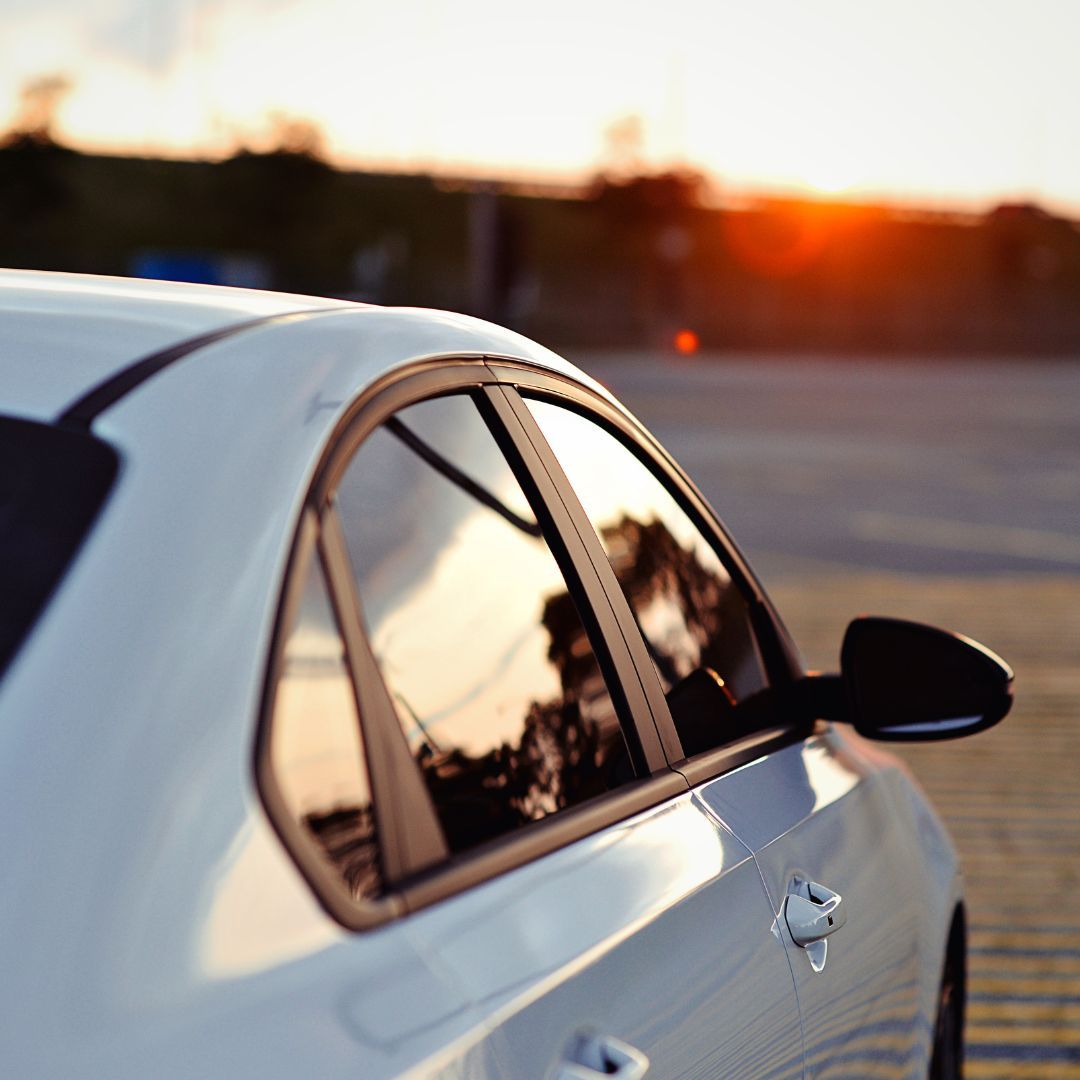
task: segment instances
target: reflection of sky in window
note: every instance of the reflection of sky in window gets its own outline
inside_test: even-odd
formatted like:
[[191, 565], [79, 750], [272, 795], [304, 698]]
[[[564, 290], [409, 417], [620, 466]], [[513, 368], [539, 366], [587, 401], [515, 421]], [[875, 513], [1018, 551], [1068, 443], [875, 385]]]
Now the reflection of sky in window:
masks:
[[[764, 671], [748, 621], [745, 605], [715, 550], [665, 486], [634, 453], [600, 425], [564, 407], [537, 400], [526, 402], [561, 464], [586, 513], [596, 529], [654, 655], [657, 673], [665, 689], [704, 663], [716, 668], [735, 695], [741, 698], [764, 687]], [[677, 557], [667, 547], [673, 540], [688, 558]], [[659, 563], [653, 564], [663, 548], [668, 550]], [[626, 518], [642, 528], [626, 528]]]
[[[617, 524], [626, 514], [643, 525], [660, 520], [685, 550], [694, 552], [702, 566], [725, 582], [729, 579], [714, 550], [703, 541], [694, 525], [666, 490], [646, 467], [602, 429], [568, 409], [537, 400], [528, 400], [527, 404], [552, 447], [590, 519], [602, 529]], [[609, 556], [617, 557], [619, 553], [608, 539], [601, 537]]]
[[[546, 657], [551, 638], [541, 625], [543, 600], [566, 590], [551, 556], [539, 542], [526, 537], [491, 512], [475, 504], [448, 544], [405, 597], [398, 597], [395, 605], [388, 600], [383, 620], [368, 619], [374, 650], [394, 691], [407, 705], [406, 712], [419, 716], [438, 742], [440, 726], [453, 730], [453, 742], [466, 750], [484, 750], [503, 739], [516, 743], [530, 702], [560, 697], [559, 675]], [[507, 559], [508, 533], [520, 537]], [[476, 745], [470, 746], [470, 729], [474, 729]]]
[[[530, 703], [561, 698], [561, 679], [547, 656], [551, 637], [541, 623], [544, 601], [566, 591], [560, 572], [545, 544], [523, 532], [448, 480], [387, 431], [379, 430], [360, 449], [339, 489], [338, 500], [369, 634], [405, 727], [414, 742], [421, 737], [420, 726], [434, 739], [470, 752], [483, 752], [503, 740], [517, 743]], [[535, 520], [521, 489], [470, 399], [460, 396], [421, 403], [397, 414], [413, 433], [524, 519]]]
[[482, 483], [516, 513], [527, 520], [533, 520], [532, 510], [489, 430], [480, 418], [471, 399], [463, 394], [418, 403], [400, 412], [398, 418], [430, 446], [463, 472]]
[[312, 562], [294, 626], [286, 644], [282, 674], [277, 687], [270, 750], [283, 795], [295, 816], [340, 806], [362, 806], [371, 801], [362, 762], [362, 751], [353, 687], [344, 662], [344, 650], [317, 562]]
[[637, 609], [636, 613], [641, 630], [648, 639], [677, 659], [685, 656], [694, 658], [688, 665], [679, 664], [678, 676], [685, 677], [700, 664], [700, 647], [687, 630], [685, 617], [679, 605], [667, 594], [658, 592], [652, 596], [648, 603]]
[[[430, 565], [450, 536], [458, 534], [465, 517], [479, 506], [472, 497], [459, 490], [385, 429], [379, 429], [366, 440], [343, 478], [338, 494], [338, 505], [358, 581], [362, 582], [362, 607], [370, 627], [380, 623], [388, 607], [396, 607], [413, 590], [421, 588]], [[419, 403], [396, 414], [409, 430], [527, 521], [535, 518], [518, 484], [470, 398], [460, 395]]]

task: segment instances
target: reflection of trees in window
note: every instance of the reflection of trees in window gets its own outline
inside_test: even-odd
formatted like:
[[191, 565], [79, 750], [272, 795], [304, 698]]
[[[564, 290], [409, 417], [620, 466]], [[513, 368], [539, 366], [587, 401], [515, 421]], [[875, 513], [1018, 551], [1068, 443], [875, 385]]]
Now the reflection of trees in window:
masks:
[[543, 703], [533, 701], [524, 720], [521, 738], [515, 747], [506, 742], [482, 755], [469, 755], [458, 749], [436, 752], [426, 743], [417, 756], [452, 851], [462, 851], [603, 793], [630, 776], [619, 775], [615, 760], [625, 753], [625, 746], [604, 745], [598, 723], [583, 718], [579, 701], [570, 696]]
[[505, 742], [481, 755], [469, 755], [457, 748], [441, 749], [431, 738], [423, 742], [416, 753], [452, 851], [462, 851], [594, 797], [632, 778], [626, 745], [592, 649], [571, 597], [565, 591], [545, 601], [542, 623], [549, 636], [548, 658], [560, 676], [561, 695], [544, 702], [532, 700], [522, 721], [521, 737], [515, 746]]
[[[772, 703], [757, 662], [745, 602], [725, 574], [704, 564], [696, 550], [682, 546], [664, 523], [656, 518], [646, 525], [625, 514], [619, 521], [600, 530], [614, 573], [636, 618], [664, 689], [684, 751], [690, 756], [761, 728], [774, 718]], [[658, 633], [653, 616], [659, 608], [664, 617]]]
[[728, 610], [740, 602], [726, 581], [700, 563], [697, 553], [682, 547], [663, 522], [654, 519], [646, 525], [625, 514], [617, 523], [602, 528], [602, 536], [616, 577], [640, 623], [651, 609], [660, 604], [679, 613], [677, 623], [661, 636], [642, 630], [665, 691], [699, 667], [708, 666], [721, 673], [730, 671], [735, 660], [730, 644], [725, 643], [722, 632], [736, 626], [739, 612]]
[[381, 894], [382, 888], [378, 846], [373, 808], [370, 803], [364, 806], [335, 806], [332, 810], [308, 812], [302, 819], [303, 824], [340, 874], [354, 899], [374, 899]]

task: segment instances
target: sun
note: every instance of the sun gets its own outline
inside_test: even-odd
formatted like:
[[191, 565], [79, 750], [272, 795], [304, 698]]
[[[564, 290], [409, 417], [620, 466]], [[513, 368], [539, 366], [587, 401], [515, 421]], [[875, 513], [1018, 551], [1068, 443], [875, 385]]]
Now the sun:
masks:
[[806, 170], [804, 174], [807, 186], [816, 191], [825, 194], [839, 194], [849, 190], [858, 182], [857, 174], [840, 163], [825, 163], [810, 170]]
[[866, 179], [866, 160], [846, 145], [838, 145], [834, 139], [815, 145], [803, 147], [802, 159], [799, 163], [798, 171], [803, 184], [811, 191], [827, 195], [834, 195], [851, 191]]

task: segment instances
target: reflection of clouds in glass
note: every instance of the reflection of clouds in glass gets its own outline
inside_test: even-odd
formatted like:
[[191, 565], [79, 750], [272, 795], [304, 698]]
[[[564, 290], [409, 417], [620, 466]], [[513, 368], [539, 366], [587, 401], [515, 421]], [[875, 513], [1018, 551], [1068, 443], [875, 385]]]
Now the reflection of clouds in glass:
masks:
[[675, 666], [675, 672], [678, 677], [683, 677], [699, 666], [700, 650], [687, 630], [683, 614], [679, 606], [671, 596], [657, 592], [643, 605], [636, 612], [642, 632], [661, 652], [678, 660]]
[[[366, 440], [353, 466], [345, 473], [339, 490], [338, 505], [357, 578], [364, 583], [363, 606], [369, 626], [380, 624], [387, 609], [399, 606], [411, 593], [424, 588], [431, 566], [444, 558], [444, 547], [463, 542], [462, 533], [481, 506], [474, 497], [452, 483], [385, 429], [379, 429]], [[397, 415], [410, 432], [525, 521], [535, 520], [521, 489], [468, 396], [459, 395], [413, 405]], [[496, 543], [502, 538], [497, 525], [490, 538]], [[513, 529], [508, 521], [500, 527]]]
[[609, 438], [601, 430], [568, 409], [529, 398], [527, 404], [566, 469], [568, 461], [573, 463], [572, 482], [579, 497], [594, 522], [613, 524], [625, 515], [643, 522], [657, 517], [655, 495], [645, 485], [632, 486], [612, 484]]
[[415, 404], [399, 413], [398, 418], [417, 436], [468, 476], [496, 495], [521, 517], [532, 519], [532, 510], [485, 424], [477, 422], [474, 406], [467, 397], [459, 395]]
[[715, 552], [702, 538], [694, 525], [663, 486], [659, 485], [649, 470], [627, 451], [614, 458], [620, 447], [603, 430], [567, 409], [536, 400], [528, 400], [528, 405], [571, 478], [575, 491], [601, 536], [606, 552], [613, 561], [625, 553], [626, 543], [616, 525], [626, 516], [644, 525], [660, 520], [682, 548], [693, 555], [704, 568], [726, 582], [728, 575]]
[[281, 789], [294, 815], [299, 818], [311, 812], [338, 805], [362, 804], [371, 800], [363, 767], [358, 718], [351, 680], [344, 661], [344, 649], [317, 566], [313, 563], [293, 628], [285, 646], [282, 670], [276, 693], [271, 751]]
[[[454, 730], [453, 742], [467, 752], [483, 752], [493, 741], [516, 741], [531, 701], [555, 698], [561, 693], [559, 675], [548, 659], [549, 638], [541, 625], [543, 597], [566, 590], [547, 545], [521, 531], [446, 478], [397, 437], [380, 428], [364, 443], [343, 479], [337, 498], [372, 645], [390, 685], [404, 727], [414, 745], [425, 731], [439, 744], [441, 731]], [[469, 397], [461, 395], [420, 403], [397, 414], [410, 432], [522, 518], [535, 520], [522, 491]]]
[[281, 673], [276, 689], [270, 737], [270, 759], [279, 790], [293, 819], [300, 824], [325, 858], [335, 867], [354, 896], [375, 896], [381, 887], [372, 802], [353, 685], [318, 559], [312, 557], [295, 622], [285, 646]]
[[452, 851], [463, 851], [624, 783], [633, 777], [626, 745], [590, 644], [552, 553], [536, 533], [535, 518], [492, 436], [469, 398], [441, 398], [403, 411], [360, 448], [337, 494], [370, 639], [410, 747], [421, 769]]
[[[522, 536], [508, 560], [503, 544], [514, 528], [484, 508], [476, 508], [456, 530], [452, 540], [414, 581], [406, 596], [384, 595], [374, 605], [388, 614], [379, 622], [369, 616], [369, 628], [375, 653], [395, 691], [425, 724], [455, 724], [455, 738], [465, 749], [486, 747], [494, 739], [515, 739], [520, 732], [521, 721], [530, 701], [559, 695], [559, 677], [547, 658], [549, 638], [540, 625], [542, 596], [566, 589], [544, 544]], [[369, 594], [365, 580], [360, 590], [366, 607]], [[493, 613], [498, 613], [499, 626], [491, 625]]]
[[[361, 748], [354, 726], [349, 723], [352, 690], [339, 673], [327, 679], [283, 679], [276, 705], [281, 717], [275, 729], [273, 754], [283, 765], [279, 780], [287, 801], [298, 818], [331, 807], [351, 805], [368, 801], [367, 779], [359, 766]], [[345, 717], [345, 722], [327, 723], [326, 717]]]

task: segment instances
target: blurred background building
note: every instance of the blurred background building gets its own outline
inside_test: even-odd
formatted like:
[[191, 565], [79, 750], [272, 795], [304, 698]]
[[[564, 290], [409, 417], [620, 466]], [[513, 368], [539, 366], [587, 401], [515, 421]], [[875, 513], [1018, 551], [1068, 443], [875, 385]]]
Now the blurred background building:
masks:
[[1080, 98], [1080, 80], [1070, 46], [1080, 31], [1080, 12], [1066, 0], [939, 5], [927, 0], [871, 8], [854, 0], [775, 0], [704, 8], [690, 0], [671, 0], [664, 11], [600, 0], [587, 5], [555, 0], [524, 9], [487, 0], [415, 0], [391, 6], [341, 0], [161, 0], [155, 3], [0, 0], [0, 263], [11, 266], [173, 278], [462, 309], [513, 325], [555, 344], [836, 353], [1062, 355], [1080, 350]]
[[321, 155], [313, 132], [265, 151], [242, 150], [218, 162], [90, 154], [65, 146], [41, 127], [9, 131], [0, 143], [0, 264], [19, 267], [155, 277], [316, 293], [362, 300], [462, 309], [508, 324], [554, 344], [791, 351], [1056, 355], [1080, 352], [1080, 233], [1074, 223], [1029, 203], [1003, 204], [986, 213], [937, 212], [770, 196], [725, 203], [700, 173], [683, 170], [615, 177], [604, 175], [574, 188], [335, 168]]

